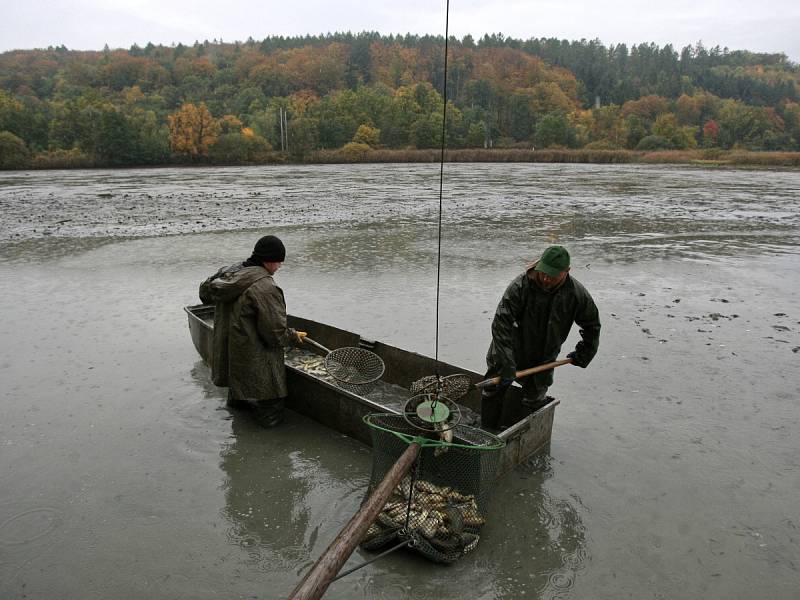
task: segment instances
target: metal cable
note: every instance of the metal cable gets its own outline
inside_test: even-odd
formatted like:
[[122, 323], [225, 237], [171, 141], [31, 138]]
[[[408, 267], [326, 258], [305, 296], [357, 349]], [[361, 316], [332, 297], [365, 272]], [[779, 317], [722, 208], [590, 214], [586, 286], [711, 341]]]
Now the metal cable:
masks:
[[449, 0], [446, 1], [446, 9], [445, 43], [444, 62], [443, 93], [443, 116], [441, 142], [439, 197], [438, 232], [437, 267], [436, 302], [435, 337], [435, 373], [438, 379], [439, 373], [439, 324], [440, 290], [441, 256], [442, 234], [443, 178], [443, 171], [446, 142], [447, 94], [448, 56], [449, 26]]
[[348, 570], [341, 573], [331, 580], [331, 582], [336, 581], [366, 566], [391, 553], [407, 545], [411, 542], [411, 539], [406, 539], [391, 548], [364, 562]]
[[421, 452], [412, 466], [410, 477], [409, 495], [406, 509], [406, 513], [403, 531], [409, 532], [409, 522], [415, 488], [419, 470], [419, 466], [421, 458]]

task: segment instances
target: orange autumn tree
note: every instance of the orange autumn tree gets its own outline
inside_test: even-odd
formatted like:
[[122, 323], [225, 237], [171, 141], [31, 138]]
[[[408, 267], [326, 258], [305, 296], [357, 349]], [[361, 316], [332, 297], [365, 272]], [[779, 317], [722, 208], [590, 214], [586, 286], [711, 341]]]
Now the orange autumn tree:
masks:
[[217, 141], [221, 129], [219, 123], [212, 115], [204, 103], [197, 105], [187, 103], [182, 105], [180, 109], [168, 117], [170, 134], [170, 146], [174, 152], [195, 158], [199, 156], [207, 156], [209, 148]]

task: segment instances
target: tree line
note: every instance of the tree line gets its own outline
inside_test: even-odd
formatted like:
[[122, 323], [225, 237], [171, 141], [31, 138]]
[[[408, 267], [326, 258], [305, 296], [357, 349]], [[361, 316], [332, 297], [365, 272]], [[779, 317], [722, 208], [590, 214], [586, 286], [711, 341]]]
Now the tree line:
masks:
[[[243, 42], [203, 41], [190, 46], [136, 45], [127, 50], [73, 51], [63, 47], [0, 53], [0, 167], [157, 165], [177, 162], [231, 164], [253, 164], [272, 160], [301, 159], [312, 150], [327, 149], [356, 154], [371, 149], [435, 148], [441, 143], [444, 78], [444, 37], [411, 35], [397, 36], [366, 32], [292, 37], [277, 36]], [[498, 34], [449, 40], [446, 139], [447, 148], [567, 148], [647, 150], [704, 148], [800, 151], [800, 69], [783, 55], [691, 46], [678, 50], [651, 44], [605, 46], [599, 40], [513, 39]]]

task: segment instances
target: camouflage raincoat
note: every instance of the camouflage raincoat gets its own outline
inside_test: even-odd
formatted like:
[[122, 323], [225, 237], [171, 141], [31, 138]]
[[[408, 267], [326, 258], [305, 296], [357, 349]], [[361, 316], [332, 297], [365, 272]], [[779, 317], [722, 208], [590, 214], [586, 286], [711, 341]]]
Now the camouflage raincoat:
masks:
[[[534, 272], [532, 268], [515, 278], [507, 288], [498, 306], [492, 325], [492, 341], [487, 356], [488, 374], [513, 378], [514, 372], [556, 360], [574, 322], [579, 326], [581, 338], [575, 349], [576, 355], [574, 362], [580, 366], [587, 366], [598, 350], [599, 342], [600, 324], [598, 311], [592, 298], [583, 285], [569, 275], [559, 287], [551, 291], [544, 290], [533, 280]], [[520, 380], [524, 388], [529, 386], [541, 389], [549, 387], [553, 381], [553, 369]]]
[[215, 304], [215, 315], [212, 358], [212, 381], [219, 386], [228, 386], [231, 400], [254, 402], [286, 397], [287, 393], [284, 352], [288, 334], [284, 295], [267, 270], [261, 266], [247, 266], [242, 264], [222, 269], [201, 284], [199, 294], [202, 302]]

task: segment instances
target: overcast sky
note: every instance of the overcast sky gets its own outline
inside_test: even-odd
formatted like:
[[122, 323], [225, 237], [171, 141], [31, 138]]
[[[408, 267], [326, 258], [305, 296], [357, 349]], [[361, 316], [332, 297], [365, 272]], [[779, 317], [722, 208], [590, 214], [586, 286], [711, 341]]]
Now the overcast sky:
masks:
[[[349, 0], [145, 0], [0, 0], [0, 51], [64, 45], [71, 49], [129, 48], [132, 44], [168, 44], [218, 39], [231, 42], [274, 35], [316, 34], [339, 31], [376, 31], [380, 33], [444, 34], [446, 0], [355, 1]], [[673, 0], [660, 2], [652, 0], [452, 0], [450, 7], [450, 33], [460, 38], [469, 33], [476, 39], [486, 33], [501, 33], [515, 38], [552, 37], [571, 40], [599, 38], [604, 44], [654, 42], [661, 46], [671, 42], [678, 49], [701, 40], [704, 45], [769, 52], [784, 52], [793, 62], [800, 62], [800, 0]]]

